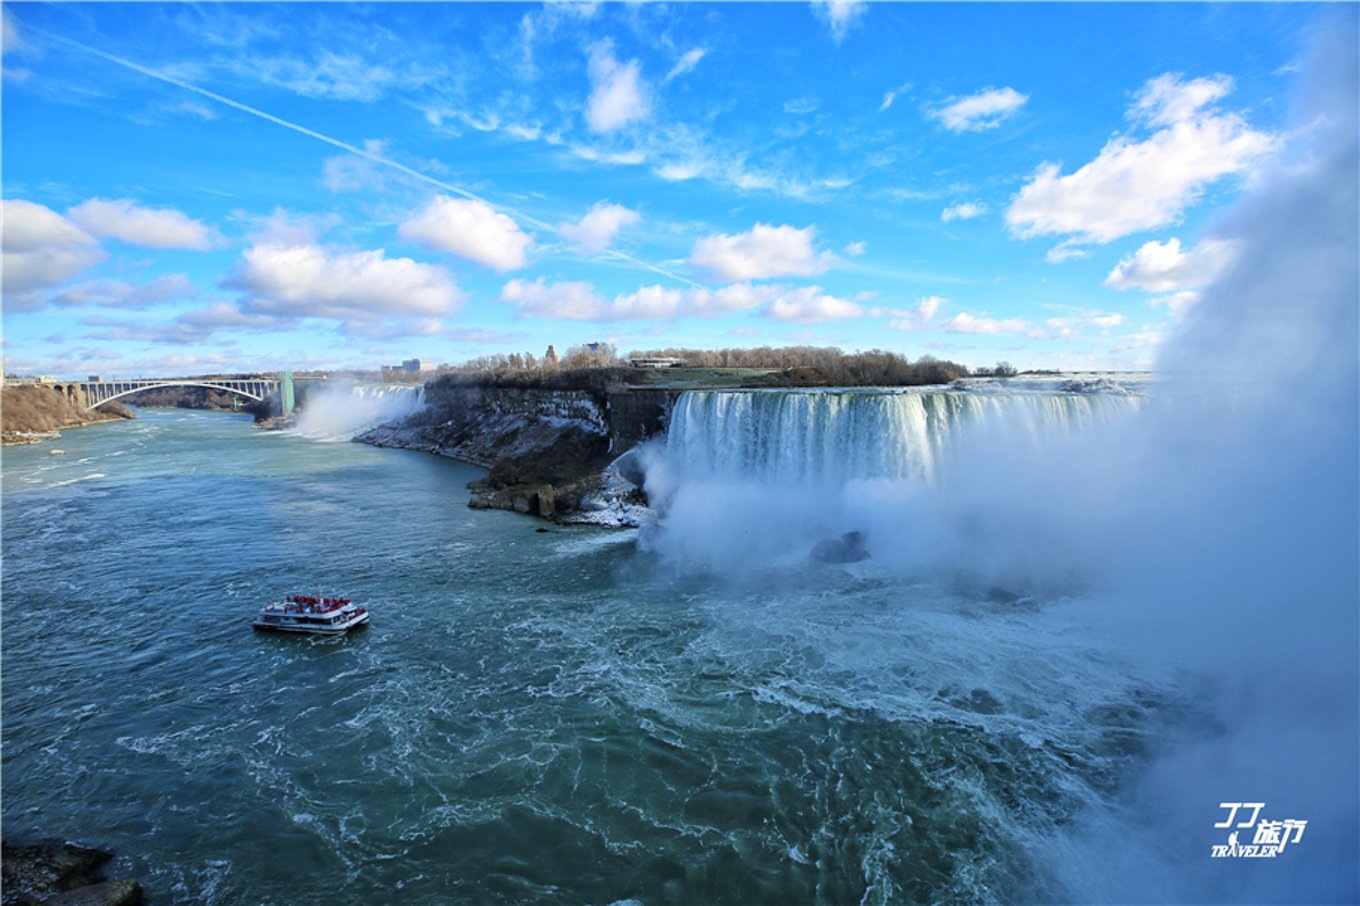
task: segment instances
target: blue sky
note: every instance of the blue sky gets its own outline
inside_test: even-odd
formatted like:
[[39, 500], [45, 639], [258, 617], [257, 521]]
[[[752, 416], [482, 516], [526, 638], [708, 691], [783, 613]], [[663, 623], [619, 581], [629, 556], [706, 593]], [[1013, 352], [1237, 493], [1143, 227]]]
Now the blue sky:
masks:
[[1146, 368], [1235, 248], [1213, 230], [1235, 198], [1296, 140], [1287, 120], [1305, 36], [1320, 8], [1301, 4], [271, 4], [6, 4], [3, 9], [4, 352], [6, 373], [163, 375], [249, 369], [371, 367], [415, 356], [441, 362], [604, 340], [628, 349], [813, 344], [942, 356], [976, 366], [1007, 360], [1022, 368]]

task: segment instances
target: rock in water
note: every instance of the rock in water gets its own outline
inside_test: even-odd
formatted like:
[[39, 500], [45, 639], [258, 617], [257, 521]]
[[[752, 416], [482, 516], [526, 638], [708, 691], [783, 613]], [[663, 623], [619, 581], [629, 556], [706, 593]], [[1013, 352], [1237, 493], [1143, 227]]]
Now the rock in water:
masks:
[[871, 556], [865, 548], [862, 532], [852, 531], [844, 534], [838, 538], [824, 539], [815, 546], [809, 555], [811, 559], [825, 563], [851, 563], [867, 559]]
[[26, 906], [39, 903], [60, 906], [130, 906], [141, 902], [141, 886], [134, 880], [104, 881], [100, 876], [100, 869], [113, 855], [105, 851], [56, 842], [14, 846], [7, 842], [0, 845], [0, 873], [3, 877], [3, 895], [0, 899], [5, 905]]

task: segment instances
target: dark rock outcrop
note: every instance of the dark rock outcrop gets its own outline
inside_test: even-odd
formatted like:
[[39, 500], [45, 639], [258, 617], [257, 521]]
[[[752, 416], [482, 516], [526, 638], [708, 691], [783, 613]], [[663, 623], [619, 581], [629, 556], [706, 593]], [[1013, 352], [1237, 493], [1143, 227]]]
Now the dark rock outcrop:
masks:
[[814, 547], [810, 554], [811, 559], [825, 563], [845, 563], [858, 562], [871, 557], [865, 547], [862, 532], [852, 531], [844, 534], [838, 538], [824, 539]]
[[[471, 507], [505, 509], [555, 520], [629, 524], [624, 505], [636, 508], [643, 500], [636, 486], [619, 489], [605, 470], [621, 453], [663, 429], [675, 391], [594, 387], [583, 389], [480, 386], [452, 380], [434, 380], [426, 386], [426, 408], [402, 422], [371, 429], [355, 439], [376, 445], [425, 450], [489, 469], [489, 475], [471, 483]], [[631, 498], [625, 502], [612, 499], [619, 494]]]
[[142, 891], [138, 882], [128, 879], [108, 881], [101, 876], [102, 867], [112, 858], [112, 854], [101, 850], [56, 842], [15, 845], [0, 842], [0, 880], [4, 881], [0, 903], [6, 906], [133, 906], [141, 902]]

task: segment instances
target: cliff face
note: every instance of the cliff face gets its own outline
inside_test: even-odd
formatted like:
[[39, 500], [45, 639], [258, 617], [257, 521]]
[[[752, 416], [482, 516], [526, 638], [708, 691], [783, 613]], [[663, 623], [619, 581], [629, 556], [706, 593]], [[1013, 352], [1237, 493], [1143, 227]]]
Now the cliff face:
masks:
[[472, 386], [436, 381], [426, 387], [426, 408], [401, 423], [381, 426], [355, 438], [372, 444], [424, 450], [488, 468], [490, 475], [469, 485], [474, 493], [470, 506], [510, 509], [565, 521], [627, 522], [620, 514], [625, 505], [642, 505], [640, 491], [612, 480], [605, 470], [616, 457], [646, 438], [661, 431], [675, 393], [666, 391], [586, 390]]
[[134, 417], [130, 411], [116, 402], [107, 403], [93, 412], [85, 411], [83, 401], [68, 394], [62, 387], [42, 384], [5, 384], [0, 396], [0, 412], [2, 416], [4, 444], [32, 443], [55, 437], [57, 429], [110, 420]]

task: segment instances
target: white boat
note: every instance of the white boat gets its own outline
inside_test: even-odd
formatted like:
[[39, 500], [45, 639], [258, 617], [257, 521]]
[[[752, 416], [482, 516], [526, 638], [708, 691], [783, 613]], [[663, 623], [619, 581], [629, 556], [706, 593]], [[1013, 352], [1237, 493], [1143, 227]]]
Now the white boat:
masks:
[[369, 614], [366, 608], [352, 603], [346, 598], [298, 595], [289, 595], [279, 602], [267, 604], [253, 623], [254, 628], [283, 631], [332, 635], [341, 634], [368, 621]]

